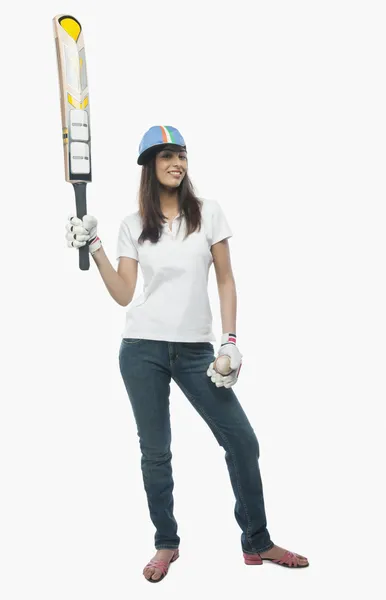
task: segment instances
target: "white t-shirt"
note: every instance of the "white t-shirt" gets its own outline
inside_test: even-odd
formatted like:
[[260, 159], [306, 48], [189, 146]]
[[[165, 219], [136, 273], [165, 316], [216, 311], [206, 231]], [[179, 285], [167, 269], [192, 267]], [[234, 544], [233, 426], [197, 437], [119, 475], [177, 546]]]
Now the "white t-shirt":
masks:
[[[212, 330], [212, 316], [208, 293], [208, 277], [213, 258], [210, 250], [212, 245], [224, 239], [232, 237], [232, 233], [218, 201], [203, 199], [201, 232], [195, 231], [184, 240], [186, 229], [186, 220], [179, 215], [173, 220], [171, 232], [168, 223], [164, 224], [161, 238], [155, 245], [148, 240], [138, 245], [138, 239], [143, 229], [139, 211], [135, 212], [124, 218], [119, 229], [117, 249], [117, 261], [121, 257], [129, 257], [138, 261], [142, 271], [144, 282], [143, 293], [130, 303], [126, 316], [126, 323], [122, 337], [180, 342], [210, 342], [216, 340]], [[181, 220], [181, 227], [178, 231]]]

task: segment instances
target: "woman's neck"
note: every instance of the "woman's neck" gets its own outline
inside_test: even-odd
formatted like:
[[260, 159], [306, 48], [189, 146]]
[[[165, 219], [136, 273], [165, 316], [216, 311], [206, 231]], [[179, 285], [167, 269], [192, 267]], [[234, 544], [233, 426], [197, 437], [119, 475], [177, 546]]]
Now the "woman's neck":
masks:
[[178, 192], [174, 190], [162, 190], [160, 193], [160, 203], [161, 209], [164, 214], [177, 214], [179, 209], [179, 205]]

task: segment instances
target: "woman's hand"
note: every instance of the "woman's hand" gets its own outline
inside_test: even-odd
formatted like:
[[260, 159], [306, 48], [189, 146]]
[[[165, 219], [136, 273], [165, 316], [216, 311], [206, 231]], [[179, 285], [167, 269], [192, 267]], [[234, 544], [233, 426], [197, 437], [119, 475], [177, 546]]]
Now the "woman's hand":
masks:
[[78, 249], [87, 244], [89, 247], [89, 252], [93, 254], [102, 246], [101, 241], [97, 234], [97, 220], [94, 216], [86, 215], [81, 219], [72, 215], [68, 218], [68, 222], [66, 225], [66, 238], [68, 247], [76, 248]]
[[242, 355], [236, 345], [236, 335], [228, 333], [222, 334], [221, 346], [218, 352], [218, 356], [222, 356], [224, 355], [229, 356], [231, 372], [225, 376], [217, 373], [214, 367], [214, 363], [211, 363], [207, 371], [207, 375], [211, 378], [212, 382], [216, 384], [217, 387], [223, 387], [230, 388], [237, 382], [242, 364]]
[[224, 376], [217, 372], [214, 368], [214, 362], [212, 362], [209, 366], [207, 372], [207, 376], [210, 377], [212, 382], [216, 384], [216, 387], [221, 387], [224, 385], [223, 380], [224, 380]]

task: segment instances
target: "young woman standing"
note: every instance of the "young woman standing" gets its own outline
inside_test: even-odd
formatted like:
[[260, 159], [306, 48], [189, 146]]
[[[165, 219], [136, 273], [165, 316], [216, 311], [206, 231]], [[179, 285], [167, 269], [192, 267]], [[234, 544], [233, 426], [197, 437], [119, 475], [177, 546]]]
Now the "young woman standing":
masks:
[[[210, 428], [225, 452], [225, 459], [236, 501], [234, 513], [242, 532], [241, 545], [245, 564], [258, 565], [267, 560], [283, 566], [299, 568], [309, 566], [308, 559], [274, 544], [268, 533], [259, 463], [259, 445], [254, 431], [232, 388], [237, 380], [243, 358], [236, 344], [236, 288], [232, 271], [228, 239], [233, 235], [221, 207], [216, 201], [197, 198], [188, 175], [188, 161], [185, 141], [178, 130], [169, 126], [153, 126], [145, 133], [140, 144], [138, 162], [142, 167], [138, 211], [124, 218], [119, 231], [117, 251], [118, 269], [114, 269], [105, 253], [97, 233], [97, 219], [87, 215], [81, 220], [71, 215], [66, 227], [68, 246], [78, 248], [87, 244], [109, 293], [120, 306], [131, 304], [126, 319], [119, 355], [120, 369], [136, 422], [141, 453], [141, 467], [151, 520], [155, 527], [155, 555], [142, 571], [149, 582], [158, 582], [167, 574], [170, 563], [178, 559], [180, 541], [173, 512], [173, 486], [169, 405], [170, 383], [172, 378]], [[222, 337], [218, 355], [229, 355], [232, 372], [225, 377], [214, 370], [212, 318], [207, 289], [209, 269], [214, 263], [221, 307]], [[144, 279], [143, 293], [132, 303], [136, 286], [138, 263], [141, 267]]]

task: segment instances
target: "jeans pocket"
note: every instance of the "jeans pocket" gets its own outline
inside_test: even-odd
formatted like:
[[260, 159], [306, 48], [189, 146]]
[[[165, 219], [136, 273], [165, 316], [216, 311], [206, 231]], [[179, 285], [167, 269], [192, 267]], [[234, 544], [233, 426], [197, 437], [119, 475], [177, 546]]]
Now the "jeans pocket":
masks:
[[125, 345], [133, 345], [138, 343], [144, 340], [141, 338], [123, 338], [122, 341]]
[[212, 352], [214, 349], [212, 343], [208, 342], [196, 342], [191, 344], [194, 347], [192, 348], [203, 350], [209, 350]]
[[211, 342], [195, 342], [193, 343], [184, 343], [185, 350], [185, 354], [193, 360], [202, 357], [206, 357], [212, 361], [214, 360], [213, 355], [214, 357], [214, 348]]

